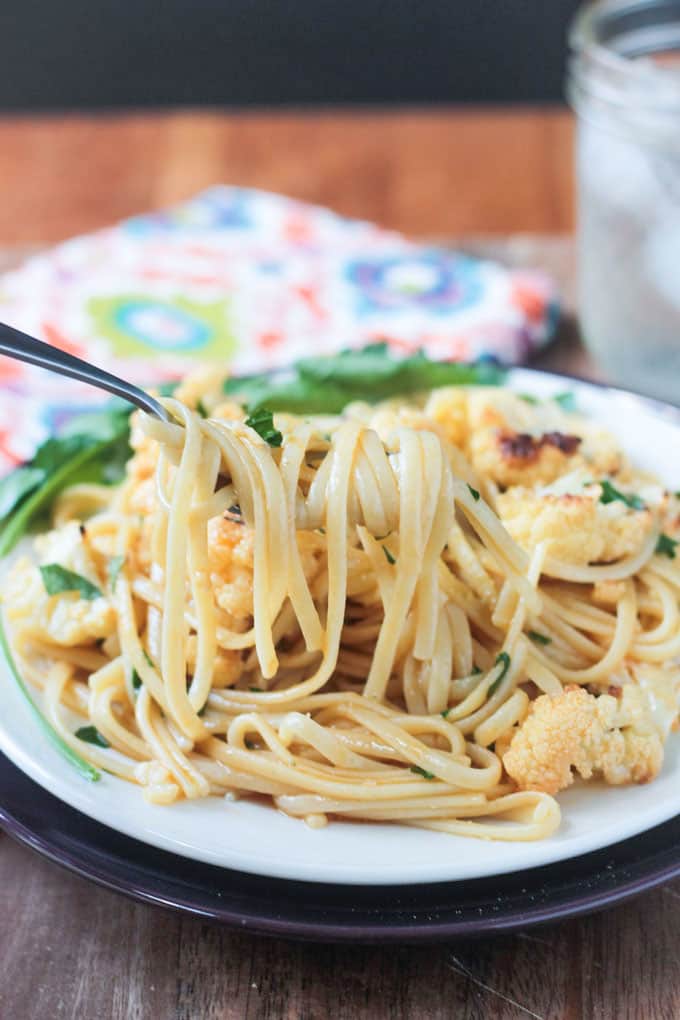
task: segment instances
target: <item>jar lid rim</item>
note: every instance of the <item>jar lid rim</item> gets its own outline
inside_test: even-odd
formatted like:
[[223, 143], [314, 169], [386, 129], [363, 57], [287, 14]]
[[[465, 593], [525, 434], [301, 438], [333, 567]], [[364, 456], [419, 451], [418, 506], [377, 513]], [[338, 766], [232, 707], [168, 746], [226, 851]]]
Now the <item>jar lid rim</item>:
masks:
[[[597, 0], [597, 2], [584, 3], [577, 11], [569, 28], [568, 40], [571, 50], [585, 52], [600, 59], [612, 67], [629, 72], [650, 74], [650, 72], [668, 78], [668, 70], [662, 67], [645, 65], [599, 40], [597, 31], [598, 23], [617, 14], [633, 13], [637, 10], [653, 7], [655, 0]], [[680, 4], [678, 4], [678, 25], [680, 29]]]
[[[589, 81], [586, 92], [592, 92], [611, 102], [624, 81], [629, 85], [642, 90], [635, 95], [636, 102], [662, 110], [676, 111], [680, 100], [680, 76], [677, 72], [650, 62], [644, 62], [622, 52], [600, 40], [597, 27], [608, 18], [653, 8], [656, 0], [597, 0], [597, 2], [585, 4], [578, 10], [570, 26], [568, 40], [573, 54], [569, 67], [570, 80], [580, 77], [582, 84]], [[609, 78], [609, 85], [604, 89], [595, 85], [593, 75], [598, 69]], [[664, 93], [663, 98], [653, 94], [647, 87], [649, 83], [663, 84]], [[661, 52], [661, 47], [649, 47], [648, 53]], [[680, 37], [680, 3], [678, 3], [678, 29]], [[622, 101], [629, 102], [632, 97], [629, 91]]]

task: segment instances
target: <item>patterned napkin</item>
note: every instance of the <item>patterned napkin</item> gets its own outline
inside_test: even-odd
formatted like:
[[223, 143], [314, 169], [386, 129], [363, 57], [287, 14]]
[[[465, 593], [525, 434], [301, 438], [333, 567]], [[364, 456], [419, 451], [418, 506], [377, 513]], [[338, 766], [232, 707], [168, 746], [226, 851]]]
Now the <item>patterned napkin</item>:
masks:
[[[0, 319], [126, 377], [146, 384], [178, 378], [197, 360], [229, 361], [237, 373], [289, 364], [299, 357], [388, 339], [396, 349], [407, 352], [422, 346], [435, 359], [471, 360], [490, 354], [506, 364], [518, 363], [551, 338], [558, 312], [554, 285], [541, 273], [516, 271], [440, 249], [424, 247], [368, 223], [346, 219], [322, 208], [259, 191], [217, 186], [166, 212], [136, 217], [99, 232], [70, 240], [32, 259], [0, 281]], [[39, 442], [72, 415], [104, 398], [91, 388], [0, 358], [0, 471], [30, 456]]]

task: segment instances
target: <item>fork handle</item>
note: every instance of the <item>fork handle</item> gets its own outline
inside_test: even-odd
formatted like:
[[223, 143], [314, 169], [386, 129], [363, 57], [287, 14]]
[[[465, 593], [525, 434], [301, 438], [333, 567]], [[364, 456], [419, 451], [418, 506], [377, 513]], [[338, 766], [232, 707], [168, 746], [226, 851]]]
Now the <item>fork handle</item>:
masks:
[[36, 339], [4, 323], [0, 323], [0, 353], [7, 356], [62, 375], [73, 378], [109, 392], [128, 401], [150, 414], [164, 421], [173, 421], [172, 417], [159, 401], [150, 396], [140, 388], [77, 357]]

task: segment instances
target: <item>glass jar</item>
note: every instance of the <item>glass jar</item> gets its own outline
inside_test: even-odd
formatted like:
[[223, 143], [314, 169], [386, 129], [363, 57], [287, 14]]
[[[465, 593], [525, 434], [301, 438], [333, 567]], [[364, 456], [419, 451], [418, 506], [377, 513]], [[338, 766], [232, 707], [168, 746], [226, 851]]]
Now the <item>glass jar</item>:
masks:
[[581, 9], [572, 25], [568, 93], [577, 121], [578, 258], [581, 321], [584, 340], [609, 381], [680, 403], [680, 0], [600, 0]]

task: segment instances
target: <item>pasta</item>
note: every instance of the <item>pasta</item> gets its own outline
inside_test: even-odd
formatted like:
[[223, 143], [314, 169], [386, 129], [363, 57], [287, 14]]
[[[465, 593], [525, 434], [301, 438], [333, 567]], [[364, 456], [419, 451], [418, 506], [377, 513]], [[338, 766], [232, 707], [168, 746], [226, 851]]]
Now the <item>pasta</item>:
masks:
[[44, 692], [44, 711], [63, 741], [97, 767], [140, 786], [149, 801], [160, 804], [212, 795], [266, 797], [281, 811], [320, 827], [330, 818], [400, 823], [490, 839], [531, 840], [549, 837], [561, 822], [555, 794], [577, 775], [615, 783], [648, 781], [661, 769], [664, 742], [676, 720], [680, 654], [680, 575], [674, 549], [680, 505], [654, 480], [635, 473], [610, 438], [555, 404], [537, 407], [504, 389], [457, 387], [371, 405], [350, 404], [341, 415], [250, 417], [203, 380], [201, 388], [190, 382], [165, 403], [175, 423], [135, 415], [132, 461], [120, 486], [78, 484], [63, 492], [54, 509], [53, 530], [36, 540], [38, 564], [24, 556], [14, 563], [4, 588], [4, 614], [15, 656], [27, 678]]

